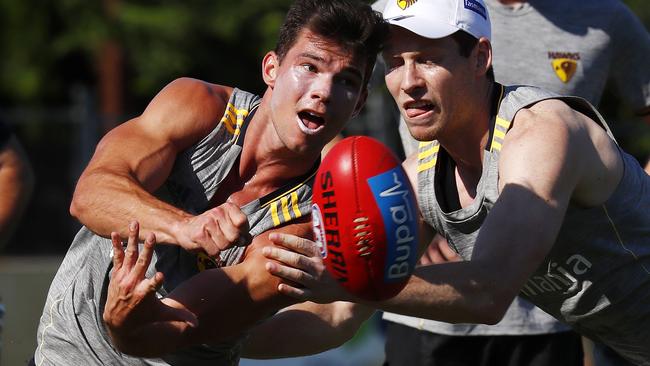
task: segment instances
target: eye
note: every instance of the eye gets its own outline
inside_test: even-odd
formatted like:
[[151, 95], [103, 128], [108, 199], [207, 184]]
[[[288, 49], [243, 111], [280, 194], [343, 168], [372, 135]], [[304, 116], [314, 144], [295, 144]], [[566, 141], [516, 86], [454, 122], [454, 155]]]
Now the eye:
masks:
[[426, 56], [419, 58], [417, 61], [418, 63], [423, 64], [427, 66], [434, 66], [439, 64], [439, 58], [431, 56]]
[[386, 71], [387, 73], [392, 71], [398, 68], [404, 64], [403, 59], [399, 58], [391, 58], [387, 60], [386, 59], [385, 65], [386, 63]]
[[317, 68], [313, 64], [307, 63], [305, 63], [300, 66], [306, 71], [311, 72], [317, 72]]

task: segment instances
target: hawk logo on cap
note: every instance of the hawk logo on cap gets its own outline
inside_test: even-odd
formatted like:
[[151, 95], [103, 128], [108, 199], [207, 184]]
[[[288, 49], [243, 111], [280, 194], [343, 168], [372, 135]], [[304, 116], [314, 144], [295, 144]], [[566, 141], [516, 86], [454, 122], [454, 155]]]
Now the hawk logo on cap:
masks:
[[397, 0], [397, 5], [403, 10], [404, 10], [412, 5], [418, 1], [419, 0]]
[[548, 58], [551, 59], [551, 63], [554, 71], [556, 75], [563, 83], [567, 83], [571, 80], [575, 73], [577, 69], [580, 58], [580, 54], [573, 52], [548, 52]]

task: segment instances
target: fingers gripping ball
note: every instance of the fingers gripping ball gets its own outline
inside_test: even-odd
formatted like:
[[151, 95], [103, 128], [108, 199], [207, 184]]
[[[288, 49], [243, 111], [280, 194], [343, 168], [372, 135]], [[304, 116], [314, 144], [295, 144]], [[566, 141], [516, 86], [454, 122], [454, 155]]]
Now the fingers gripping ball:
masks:
[[417, 209], [414, 192], [398, 159], [386, 146], [369, 137], [357, 136], [346, 138], [334, 146], [323, 160], [317, 173], [313, 191], [312, 222], [316, 241], [320, 246], [324, 261], [331, 275], [352, 294], [368, 300], [382, 300], [396, 295], [405, 285], [415, 266], [417, 254]]

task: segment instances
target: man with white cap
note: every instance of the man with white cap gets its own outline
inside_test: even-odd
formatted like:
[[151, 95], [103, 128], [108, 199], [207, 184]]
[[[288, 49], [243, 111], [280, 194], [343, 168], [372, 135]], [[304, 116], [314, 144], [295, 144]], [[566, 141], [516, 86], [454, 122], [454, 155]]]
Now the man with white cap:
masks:
[[415, 0], [390, 2], [383, 15], [392, 25], [390, 38], [382, 54], [387, 65], [386, 82], [413, 136], [422, 143], [418, 152], [403, 164], [417, 190], [422, 222], [422, 246], [426, 246], [437, 231], [464, 260], [417, 268], [405, 289], [394, 298], [377, 304], [353, 298], [333, 283], [324, 270], [314, 242], [289, 235], [276, 235], [270, 240], [293, 251], [274, 248], [265, 250], [265, 255], [280, 262], [268, 262], [268, 271], [301, 285], [281, 284], [278, 290], [302, 300], [331, 301], [345, 298], [396, 313], [455, 323], [498, 323], [517, 293], [586, 336], [604, 342], [633, 363], [650, 366], [650, 240], [650, 178], [635, 159], [619, 149], [604, 120], [590, 104], [581, 98], [564, 97], [530, 86], [503, 87], [490, 77], [492, 53], [489, 37], [489, 18], [484, 4], [477, 0]]
[[[494, 365], [534, 365], [577, 366], [583, 364], [580, 337], [568, 327], [521, 297], [517, 296], [500, 322], [494, 325], [474, 324], [453, 324], [390, 313], [385, 313], [383, 317], [387, 321], [386, 338], [386, 365], [440, 365], [456, 363]], [[450, 250], [443, 237], [438, 236], [425, 253], [421, 264], [427, 264], [460, 259], [456, 253]], [[403, 117], [399, 127], [405, 151], [412, 153], [417, 151], [418, 143], [409, 133]], [[475, 29], [472, 34], [478, 38], [484, 36], [492, 41], [491, 22], [483, 22], [480, 29]], [[471, 348], [472, 353], [459, 353], [457, 350]], [[483, 10], [482, 4], [476, 3], [476, 8]], [[419, 348], [420, 352], [413, 352], [415, 347]], [[436, 5], [432, 3], [421, 3], [425, 5]], [[486, 15], [490, 18], [489, 10]]]

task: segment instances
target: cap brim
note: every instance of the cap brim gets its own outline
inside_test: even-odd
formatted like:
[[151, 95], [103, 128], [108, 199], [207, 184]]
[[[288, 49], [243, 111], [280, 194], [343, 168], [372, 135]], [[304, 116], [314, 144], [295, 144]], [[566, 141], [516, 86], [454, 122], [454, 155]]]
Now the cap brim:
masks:
[[434, 39], [443, 38], [452, 34], [459, 30], [458, 28], [448, 24], [440, 22], [436, 23], [421, 18], [408, 15], [403, 15], [385, 19], [389, 24], [399, 26], [419, 35], [423, 37]]

